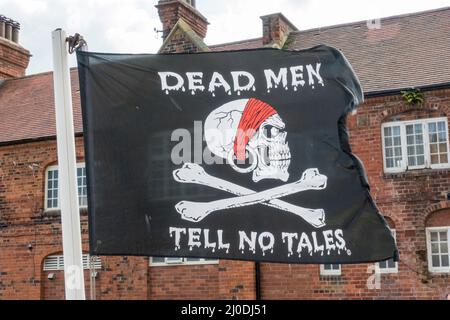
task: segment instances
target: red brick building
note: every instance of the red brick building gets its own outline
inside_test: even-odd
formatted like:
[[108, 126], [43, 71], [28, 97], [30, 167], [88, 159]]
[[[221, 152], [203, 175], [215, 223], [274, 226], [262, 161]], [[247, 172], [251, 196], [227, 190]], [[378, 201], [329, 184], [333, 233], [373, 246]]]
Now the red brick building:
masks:
[[[450, 243], [450, 175], [448, 120], [450, 112], [450, 8], [308, 30], [299, 30], [280, 13], [261, 17], [263, 37], [219, 45], [205, 45], [204, 40], [208, 24], [207, 19], [195, 9], [194, 1], [160, 0], [157, 7], [164, 28], [161, 52], [190, 52], [232, 50], [268, 46], [286, 49], [297, 49], [325, 43], [343, 51], [361, 80], [366, 99], [356, 112], [347, 117], [353, 151], [365, 163], [373, 197], [395, 233], [400, 255], [400, 263], [389, 261], [378, 264], [341, 265], [298, 265], [263, 263], [257, 268], [254, 262], [225, 261], [201, 261], [193, 259], [152, 259], [140, 257], [103, 257], [90, 267], [86, 255], [86, 289], [88, 298], [94, 283], [96, 299], [254, 299], [258, 297], [265, 299], [444, 299], [450, 291], [449, 247]], [[52, 72], [24, 76], [31, 54], [18, 43], [19, 24], [0, 16], [0, 299], [64, 299], [60, 213], [58, 209], [58, 181]], [[72, 84], [77, 151], [83, 249], [88, 251], [87, 214], [83, 146], [77, 70], [72, 70]], [[424, 100], [409, 104], [400, 92], [413, 87], [421, 89]], [[414, 99], [413, 91], [408, 96]]]

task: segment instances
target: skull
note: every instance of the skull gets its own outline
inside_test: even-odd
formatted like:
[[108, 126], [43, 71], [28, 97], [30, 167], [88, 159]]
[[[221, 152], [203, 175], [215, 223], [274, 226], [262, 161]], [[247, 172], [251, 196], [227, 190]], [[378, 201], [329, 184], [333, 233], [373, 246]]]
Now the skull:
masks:
[[249, 99], [240, 99], [225, 104], [211, 112], [205, 122], [205, 139], [210, 150], [216, 155], [227, 160], [229, 165], [236, 171], [240, 173], [248, 173], [252, 172], [252, 181], [258, 182], [264, 179], [278, 179], [283, 181], [287, 181], [289, 177], [288, 170], [291, 156], [288, 144], [286, 141], [287, 134], [284, 130], [286, 125], [277, 112], [266, 118], [250, 138], [246, 146], [246, 152], [247, 156], [251, 155], [252, 162], [248, 168], [242, 168], [235, 163], [236, 159], [234, 153], [233, 146], [239, 123], [247, 103]]
[[284, 130], [285, 128], [285, 124], [279, 115], [277, 114], [271, 116], [263, 122], [258, 130], [248, 143], [248, 147], [256, 151], [257, 165], [253, 172], [252, 178], [255, 183], [263, 179], [279, 179], [285, 182], [288, 180], [289, 176], [288, 170], [290, 163], [291, 156], [289, 147], [286, 141], [287, 134]]

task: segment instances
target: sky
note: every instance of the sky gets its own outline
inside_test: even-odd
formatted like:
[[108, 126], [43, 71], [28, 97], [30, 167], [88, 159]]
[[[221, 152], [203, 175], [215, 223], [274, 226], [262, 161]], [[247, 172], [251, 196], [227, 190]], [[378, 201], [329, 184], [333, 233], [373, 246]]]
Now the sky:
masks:
[[[87, 40], [89, 51], [120, 53], [156, 53], [162, 43], [160, 36], [153, 29], [161, 30], [161, 24], [155, 6], [158, 0], [0, 0], [0, 13], [21, 23], [20, 44], [31, 52], [32, 57], [26, 74], [33, 74], [52, 70], [51, 32], [57, 28], [62, 28], [69, 36], [79, 32]], [[322, 27], [336, 24], [381, 18], [396, 15], [450, 6], [450, 0], [380, 0], [374, 1], [350, 0], [197, 0], [197, 9], [207, 18], [210, 23], [205, 41], [208, 45], [261, 37], [262, 27], [260, 16], [281, 11], [299, 30]], [[77, 65], [73, 54], [70, 59], [71, 66]]]

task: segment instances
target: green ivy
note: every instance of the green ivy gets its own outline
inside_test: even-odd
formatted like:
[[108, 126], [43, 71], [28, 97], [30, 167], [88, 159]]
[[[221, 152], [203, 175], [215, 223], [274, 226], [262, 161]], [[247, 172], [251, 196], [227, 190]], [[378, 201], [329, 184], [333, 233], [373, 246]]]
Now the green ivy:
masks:
[[422, 104], [424, 101], [424, 96], [422, 92], [418, 89], [410, 89], [412, 90], [407, 90], [401, 91], [402, 96], [408, 104], [413, 105]]

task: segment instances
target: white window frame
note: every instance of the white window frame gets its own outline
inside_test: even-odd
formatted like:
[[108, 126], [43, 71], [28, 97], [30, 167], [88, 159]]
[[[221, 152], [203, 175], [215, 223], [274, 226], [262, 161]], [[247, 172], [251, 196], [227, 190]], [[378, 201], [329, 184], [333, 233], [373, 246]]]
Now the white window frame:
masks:
[[331, 270], [325, 269], [325, 264], [321, 264], [320, 267], [320, 275], [323, 276], [338, 276], [342, 275], [342, 265], [340, 264], [335, 263], [326, 265], [339, 265], [339, 269], [338, 270], [332, 269]]
[[448, 267], [434, 267], [432, 264], [431, 238], [430, 232], [439, 232], [446, 231], [447, 233], [447, 242], [449, 259], [450, 261], [450, 226], [443, 226], [441, 227], [428, 227], [427, 226], [426, 231], [427, 253], [428, 267], [429, 272], [434, 273], [450, 273], [450, 262]]
[[[398, 261], [394, 261], [395, 266], [392, 268], [381, 268], [380, 266], [380, 262], [378, 262], [375, 264], [376, 272], [381, 274], [398, 273]], [[391, 229], [392, 234], [394, 238], [395, 242], [397, 242], [396, 237], [396, 231], [395, 229]]]
[[219, 260], [217, 259], [208, 259], [202, 258], [198, 261], [189, 261], [186, 259], [193, 259], [191, 258], [184, 258], [166, 257], [164, 258], [164, 262], [153, 262], [153, 261], [152, 257], [149, 257], [149, 264], [150, 266], [159, 267], [168, 267], [172, 266], [189, 265], [210, 265], [219, 264]]
[[[51, 165], [53, 166], [48, 166], [45, 171], [45, 186], [44, 207], [44, 211], [55, 211], [60, 210], [60, 178], [59, 169], [58, 165]], [[48, 207], [48, 172], [54, 170], [58, 170], [58, 199], [57, 197], [58, 202], [58, 206], [56, 207]], [[81, 163], [77, 163], [77, 169], [80, 168], [85, 168], [85, 163], [83, 162]], [[87, 205], [83, 205], [83, 206], [79, 205], [80, 210], [81, 209], [87, 209]], [[78, 184], [77, 186], [77, 193], [78, 191]], [[78, 174], [77, 176], [77, 181], [78, 179]]]
[[[384, 173], [396, 173], [403, 172], [407, 170], [422, 169], [426, 168], [437, 169], [450, 168], [450, 151], [448, 121], [447, 117], [438, 117], [436, 118], [431, 118], [419, 119], [404, 121], [396, 121], [383, 123], [381, 127], [382, 146], [383, 164]], [[447, 149], [448, 163], [444, 164], [431, 164], [429, 133], [428, 124], [432, 122], [439, 122], [444, 121], [446, 126], [447, 134]], [[406, 125], [421, 123], [423, 128], [422, 132], [423, 136], [424, 156], [425, 158], [424, 165], [408, 166], [407, 144]], [[400, 126], [400, 133], [402, 153], [402, 157], [401, 166], [396, 168], [387, 168], [386, 162], [385, 137], [384, 128], [393, 126]]]
[[[59, 271], [64, 270], [64, 256], [62, 255], [49, 255], [44, 259], [43, 266], [43, 271]], [[82, 257], [83, 265], [83, 269], [85, 270], [89, 270], [90, 268], [90, 258], [91, 258], [89, 254], [83, 254]], [[48, 259], [56, 259], [56, 265], [57, 266], [53, 267], [46, 266], [46, 260]], [[101, 269], [101, 262], [100, 257], [97, 257], [96, 261], [94, 263], [94, 269]]]

